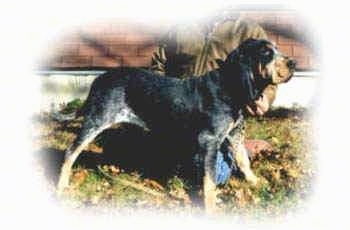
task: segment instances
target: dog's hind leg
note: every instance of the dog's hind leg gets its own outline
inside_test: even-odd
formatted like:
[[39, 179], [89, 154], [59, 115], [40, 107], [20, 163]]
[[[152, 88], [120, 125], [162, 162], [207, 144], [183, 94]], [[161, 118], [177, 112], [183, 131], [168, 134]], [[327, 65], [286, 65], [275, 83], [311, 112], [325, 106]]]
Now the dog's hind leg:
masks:
[[81, 129], [73, 143], [67, 150], [65, 155], [65, 159], [63, 164], [59, 178], [58, 185], [58, 192], [59, 194], [63, 192], [64, 188], [68, 187], [69, 183], [69, 179], [71, 172], [72, 167], [75, 161], [82, 151], [101, 133], [106, 129], [110, 128], [112, 125], [116, 125], [122, 123], [129, 123], [137, 125], [147, 129], [146, 124], [135, 114], [127, 107], [123, 107], [123, 109], [119, 109], [117, 114], [113, 116], [113, 112], [105, 112], [98, 115], [86, 115]]
[[82, 151], [87, 147], [89, 143], [93, 141], [95, 137], [99, 134], [104, 130], [110, 127], [110, 124], [106, 124], [102, 126], [91, 126], [86, 124], [88, 123], [84, 123], [82, 128], [77, 137], [68, 149], [66, 150], [64, 162], [61, 168], [57, 189], [58, 190], [58, 194], [61, 194], [65, 188], [67, 188], [69, 184], [69, 180], [71, 172], [72, 167], [75, 161]]

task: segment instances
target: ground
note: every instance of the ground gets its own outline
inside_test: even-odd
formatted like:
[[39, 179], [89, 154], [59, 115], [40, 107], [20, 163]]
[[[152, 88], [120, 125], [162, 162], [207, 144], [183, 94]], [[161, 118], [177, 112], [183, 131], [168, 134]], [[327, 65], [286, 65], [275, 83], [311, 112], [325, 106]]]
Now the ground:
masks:
[[[311, 137], [312, 125], [310, 117], [305, 109], [297, 108], [290, 109], [274, 108], [271, 112], [260, 118], [249, 117], [246, 119], [247, 125], [247, 138], [265, 140], [273, 146], [273, 151], [262, 151], [252, 156], [252, 169], [261, 181], [257, 186], [253, 186], [248, 183], [239, 175], [232, 176], [225, 186], [220, 187], [219, 201], [220, 211], [226, 215], [239, 215], [252, 217], [273, 216], [279, 216], [297, 209], [306, 203], [311, 192], [316, 169], [313, 155], [315, 148]], [[136, 169], [128, 170], [113, 162], [103, 160], [104, 144], [105, 138], [102, 134], [87, 150], [86, 158], [82, 157], [75, 165], [71, 178], [71, 185], [64, 195], [64, 204], [77, 210], [84, 207], [95, 208], [111, 208], [119, 210], [132, 209], [142, 209], [161, 210], [173, 212], [184, 211], [195, 212], [199, 210], [191, 206], [185, 190], [191, 186], [186, 183], [186, 178], [182, 178], [175, 173], [164, 178], [156, 179], [149, 177]], [[34, 140], [35, 151], [34, 156], [39, 162], [37, 167], [42, 169], [42, 173], [50, 185], [48, 192], [55, 193], [55, 183], [65, 150], [75, 137], [75, 133], [81, 124], [81, 120], [60, 123], [51, 119], [49, 114], [42, 113], [35, 116], [34, 123], [39, 137]], [[67, 113], [73, 111], [70, 104], [64, 108]]]

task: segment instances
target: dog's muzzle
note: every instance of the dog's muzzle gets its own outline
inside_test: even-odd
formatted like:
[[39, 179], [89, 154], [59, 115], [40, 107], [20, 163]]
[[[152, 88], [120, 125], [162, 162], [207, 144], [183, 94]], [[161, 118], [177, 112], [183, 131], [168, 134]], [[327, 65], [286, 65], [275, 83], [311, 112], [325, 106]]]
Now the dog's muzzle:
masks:
[[296, 69], [297, 62], [295, 60], [288, 58], [290, 57], [280, 56], [282, 57], [278, 60], [283, 60], [281, 61], [280, 61], [280, 65], [277, 71], [276, 70], [276, 74], [272, 74], [271, 79], [271, 84], [275, 84], [275, 85], [288, 82], [292, 77], [293, 76]]

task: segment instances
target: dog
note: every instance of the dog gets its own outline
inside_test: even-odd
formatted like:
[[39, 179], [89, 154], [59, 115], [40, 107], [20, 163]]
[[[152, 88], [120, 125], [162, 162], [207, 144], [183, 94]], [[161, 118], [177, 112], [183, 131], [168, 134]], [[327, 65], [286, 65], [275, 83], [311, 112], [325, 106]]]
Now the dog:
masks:
[[246, 106], [256, 110], [255, 100], [260, 97], [262, 92], [268, 84], [279, 83], [287, 81], [292, 77], [295, 67], [295, 62], [289, 58], [280, 54], [272, 43], [266, 40], [247, 39], [228, 55], [225, 61], [218, 60], [219, 68], [200, 77], [181, 79], [158, 75], [142, 68], [120, 67], [105, 73], [95, 79], [83, 107], [77, 112], [76, 116], [85, 116], [82, 126], [76, 138], [72, 144], [66, 151], [58, 182], [58, 193], [62, 192], [69, 184], [69, 178], [73, 164], [85, 147], [99, 134], [113, 125], [121, 123], [130, 123], [148, 130], [164, 133], [171, 131], [186, 134], [197, 148], [192, 157], [193, 179], [195, 191], [202, 191], [198, 201], [209, 212], [216, 210], [216, 182], [215, 167], [218, 150], [224, 141], [228, 141], [232, 149], [229, 153], [234, 153], [237, 164], [248, 178], [255, 178], [249, 167], [249, 160], [243, 144], [243, 138], [241, 125], [243, 121], [242, 109]]

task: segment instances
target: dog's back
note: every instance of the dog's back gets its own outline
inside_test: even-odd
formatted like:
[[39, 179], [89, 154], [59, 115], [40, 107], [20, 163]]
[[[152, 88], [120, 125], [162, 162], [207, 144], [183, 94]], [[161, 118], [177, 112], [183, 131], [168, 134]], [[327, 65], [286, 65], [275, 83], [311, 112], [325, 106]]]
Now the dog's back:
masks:
[[182, 128], [190, 129], [204, 125], [206, 119], [205, 114], [209, 113], [212, 109], [223, 107], [220, 98], [220, 81], [218, 72], [213, 71], [204, 76], [191, 78], [183, 80], [175, 78], [158, 75], [144, 69], [123, 67], [104, 74], [97, 78], [92, 84], [89, 95], [83, 108], [79, 113], [88, 117], [105, 117], [114, 114], [120, 114], [121, 110], [130, 110], [146, 123], [148, 128], [157, 129], [166, 126], [177, 129]]

